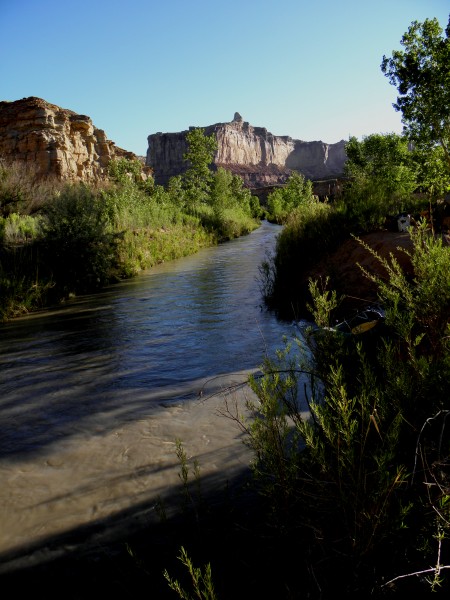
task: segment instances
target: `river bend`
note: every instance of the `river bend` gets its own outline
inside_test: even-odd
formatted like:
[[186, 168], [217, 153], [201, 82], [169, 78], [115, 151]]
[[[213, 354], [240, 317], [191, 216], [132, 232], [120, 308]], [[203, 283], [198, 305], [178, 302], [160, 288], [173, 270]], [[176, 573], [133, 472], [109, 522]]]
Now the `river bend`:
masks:
[[144, 520], [154, 508], [154, 500], [179, 482], [179, 467], [175, 454], [175, 440], [181, 440], [190, 458], [198, 460], [201, 471], [213, 486], [247, 464], [249, 457], [235, 423], [222, 415], [224, 398], [242, 403], [249, 395], [248, 387], [231, 393], [232, 386], [245, 381], [248, 374], [258, 369], [267, 354], [282, 346], [282, 339], [295, 333], [294, 324], [282, 322], [264, 308], [260, 294], [259, 266], [274, 250], [278, 226], [263, 222], [261, 227], [249, 235], [151, 269], [136, 278], [116, 284], [95, 295], [80, 297], [64, 306], [26, 316], [0, 326], [0, 572], [2, 563], [77, 527], [92, 524], [140, 505]]

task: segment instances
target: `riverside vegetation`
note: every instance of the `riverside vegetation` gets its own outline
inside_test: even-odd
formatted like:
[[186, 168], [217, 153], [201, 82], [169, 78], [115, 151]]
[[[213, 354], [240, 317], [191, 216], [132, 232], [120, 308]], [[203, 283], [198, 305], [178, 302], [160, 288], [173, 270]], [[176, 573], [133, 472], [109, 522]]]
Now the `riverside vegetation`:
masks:
[[[262, 515], [255, 539], [256, 560], [247, 558], [249, 585], [225, 586], [221, 561], [207, 562], [203, 571], [195, 566], [186, 545], [180, 548], [179, 560], [192, 581], [184, 584], [164, 572], [169, 585], [182, 598], [304, 598], [326, 598], [341, 594], [378, 597], [394, 594], [449, 593], [450, 541], [450, 246], [445, 241], [448, 203], [443, 200], [450, 190], [450, 21], [444, 33], [435, 18], [421, 23], [413, 22], [401, 40], [404, 50], [394, 52], [391, 60], [384, 57], [380, 68], [400, 92], [395, 107], [403, 113], [404, 135], [371, 135], [359, 141], [351, 137], [346, 146], [348, 179], [341, 197], [331, 202], [317, 202], [310, 184], [297, 175], [268, 197], [269, 218], [285, 225], [277, 240], [275, 255], [261, 266], [262, 286], [268, 306], [291, 318], [308, 314], [312, 323], [262, 365], [262, 374], [249, 379], [258, 401], [248, 403], [249, 419], [228, 405], [227, 414], [238, 422], [254, 454], [252, 486], [256, 490]], [[352, 236], [364, 245], [360, 235], [385, 227], [388, 219], [404, 211], [417, 217], [409, 231], [413, 249], [407, 251], [414, 274], [406, 274], [392, 253], [387, 260], [365, 247], [384, 268], [385, 277], [361, 269], [361, 275], [375, 282], [385, 318], [381, 328], [359, 335], [342, 335], [331, 326], [343, 300], [326, 279], [299, 285], [301, 272]], [[299, 414], [298, 394], [305, 380], [309, 417]], [[212, 583], [221, 582], [221, 590], [215, 590]], [[262, 581], [255, 582], [254, 571]]]
[[94, 291], [109, 283], [133, 276], [157, 263], [194, 253], [203, 247], [246, 234], [259, 226], [262, 211], [258, 201], [243, 185], [242, 179], [221, 168], [214, 174], [208, 169], [215, 151], [215, 139], [203, 136], [203, 129], [189, 131], [186, 157], [189, 167], [184, 175], [172, 178], [166, 189], [153, 183], [153, 179], [141, 180], [141, 162], [122, 159], [110, 163], [108, 180], [96, 185], [37, 180], [31, 169], [20, 163], [0, 163], [0, 321], [34, 310], [66, 300], [74, 295]]
[[[182, 517], [171, 525], [165, 519], [163, 502], [160, 507], [163, 534], [144, 532], [139, 540], [128, 538], [122, 564], [129, 581], [163, 597], [215, 599], [226, 598], [330, 598], [340, 594], [379, 597], [395, 594], [449, 593], [450, 545], [450, 405], [450, 250], [439, 227], [445, 212], [444, 194], [450, 190], [449, 126], [450, 104], [450, 19], [444, 37], [436, 19], [413, 23], [401, 41], [405, 49], [382, 63], [383, 72], [399, 87], [398, 109], [403, 111], [405, 135], [371, 135], [360, 142], [351, 137], [347, 145], [349, 179], [341, 197], [333, 202], [318, 202], [311, 193], [310, 185], [297, 175], [268, 199], [267, 217], [284, 224], [273, 258], [261, 266], [261, 281], [267, 304], [272, 308], [307, 310], [313, 324], [291, 339], [248, 380], [257, 400], [248, 402], [245, 417], [229, 399], [223, 415], [236, 421], [253, 453], [251, 475], [240, 491], [222, 490], [220, 509], [201, 495], [201, 465], [189, 461], [179, 439], [177, 448], [182, 486]], [[393, 255], [384, 260], [367, 247], [386, 269], [383, 277], [361, 270], [361, 276], [374, 280], [385, 316], [383, 327], [360, 335], [344, 335], [330, 327], [342, 300], [328, 281], [308, 280], [307, 291], [294, 283], [300, 269], [308, 267], [321, 253], [332, 251], [345, 239], [384, 226], [387, 216], [403, 211], [420, 213], [426, 207], [431, 219], [420, 218], [410, 229], [412, 276], [405, 274]], [[305, 393], [310, 415], [304, 417], [298, 410], [299, 391]], [[177, 556], [161, 555], [162, 537], [168, 551], [177, 548]]]

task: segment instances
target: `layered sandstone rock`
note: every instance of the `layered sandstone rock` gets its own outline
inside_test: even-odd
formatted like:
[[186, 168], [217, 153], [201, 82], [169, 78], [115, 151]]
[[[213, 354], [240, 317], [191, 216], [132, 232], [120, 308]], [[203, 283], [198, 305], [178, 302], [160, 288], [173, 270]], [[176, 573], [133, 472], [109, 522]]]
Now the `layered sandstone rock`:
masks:
[[[243, 120], [239, 113], [235, 113], [233, 121], [204, 127], [205, 135], [215, 134], [218, 147], [213, 163], [216, 168], [221, 166], [241, 176], [248, 187], [254, 189], [283, 184], [291, 171], [298, 171], [309, 179], [314, 180], [334, 178], [342, 176], [346, 159], [344, 140], [335, 144], [327, 144], [321, 141], [307, 142], [293, 139], [287, 136], [275, 136], [262, 127], [254, 127]], [[146, 164], [153, 169], [156, 183], [165, 185], [172, 176], [182, 173], [186, 170], [187, 164], [183, 157], [187, 150], [186, 135], [188, 131], [176, 133], [158, 133], [149, 135]]]
[[[104, 131], [95, 127], [89, 117], [60, 107], [35, 97], [30, 97], [12, 102], [0, 102], [0, 158], [10, 161], [23, 161], [32, 166], [39, 177], [53, 176], [63, 180], [81, 180], [90, 182], [102, 179], [106, 176], [108, 163], [113, 159], [124, 158], [132, 160], [139, 159], [136, 155], [119, 148], [107, 138]], [[151, 169], [145, 168], [148, 174]]]

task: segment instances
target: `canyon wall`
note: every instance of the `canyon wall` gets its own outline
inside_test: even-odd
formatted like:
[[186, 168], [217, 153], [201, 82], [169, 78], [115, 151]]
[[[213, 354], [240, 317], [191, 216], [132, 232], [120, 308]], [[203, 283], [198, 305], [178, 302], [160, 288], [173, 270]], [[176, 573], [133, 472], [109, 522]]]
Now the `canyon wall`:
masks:
[[[321, 141], [313, 141], [309, 142], [293, 139], [287, 136], [275, 136], [262, 127], [254, 127], [243, 120], [239, 113], [235, 113], [233, 121], [204, 127], [205, 135], [215, 135], [217, 142], [217, 150], [213, 164], [214, 168], [223, 167], [241, 176], [248, 187], [254, 190], [279, 185], [285, 182], [290, 172], [297, 171], [310, 180], [322, 180], [342, 177], [346, 158], [344, 140], [334, 144], [328, 144]], [[186, 135], [188, 131], [176, 133], [157, 133], [149, 135], [146, 163], [153, 171], [156, 184], [165, 185], [172, 176], [183, 173], [188, 168], [183, 156], [187, 150]]]
[[[126, 158], [132, 160], [138, 159], [137, 155], [117, 147], [112, 141], [108, 140], [104, 131], [95, 127], [89, 117], [55, 105], [36, 97], [29, 97], [13, 102], [0, 102], [0, 158], [9, 161], [23, 161], [34, 169], [38, 177], [54, 177], [64, 180], [79, 180], [91, 182], [103, 179], [106, 175], [109, 162], [113, 159]], [[143, 174], [151, 174], [151, 169], [143, 165]]]

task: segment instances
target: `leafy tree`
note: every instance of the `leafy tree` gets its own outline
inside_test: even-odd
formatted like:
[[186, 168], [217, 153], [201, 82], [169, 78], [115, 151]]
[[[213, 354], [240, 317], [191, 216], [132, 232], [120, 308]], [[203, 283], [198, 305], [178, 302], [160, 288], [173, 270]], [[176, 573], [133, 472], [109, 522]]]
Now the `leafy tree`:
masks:
[[347, 156], [347, 161], [345, 167], [347, 175], [354, 176], [362, 172], [368, 177], [386, 180], [393, 189], [397, 189], [399, 185], [408, 189], [415, 186], [413, 164], [407, 138], [396, 134], [390, 134], [374, 134], [364, 137], [362, 141], [358, 141], [356, 137], [350, 137], [345, 147]]
[[248, 188], [244, 186], [243, 178], [238, 175], [233, 175], [231, 183], [232, 192], [233, 196], [245, 213], [255, 218], [259, 219], [262, 214], [261, 205], [258, 197], [253, 195]]
[[256, 197], [255, 202], [249, 189], [244, 187], [242, 178], [220, 166], [214, 175], [211, 188], [210, 202], [217, 217], [223, 217], [224, 211], [228, 209], [238, 209], [249, 216], [259, 217], [259, 201]]
[[418, 170], [418, 183], [421, 190], [427, 194], [431, 202], [443, 197], [446, 192], [450, 191], [450, 180], [446, 157], [442, 146], [438, 146], [428, 149], [418, 148], [414, 150], [413, 156]]
[[303, 205], [313, 202], [315, 199], [313, 193], [312, 182], [299, 173], [294, 170], [289, 177], [285, 186], [275, 190], [268, 196], [268, 209], [271, 219], [282, 224], [291, 212]]
[[375, 134], [364, 137], [362, 141], [358, 141], [356, 137], [351, 137], [345, 146], [348, 159], [345, 167], [346, 173], [349, 177], [349, 182], [346, 186], [343, 200], [348, 218], [362, 229], [376, 227], [382, 224], [388, 214], [398, 212], [405, 209], [410, 203], [411, 197], [417, 186], [417, 169], [406, 137], [391, 133], [392, 134]]
[[219, 218], [223, 217], [223, 211], [231, 206], [234, 202], [232, 191], [232, 180], [233, 176], [231, 172], [221, 167], [220, 167], [214, 175], [211, 188], [211, 202], [214, 213], [218, 219]]
[[180, 208], [184, 208], [185, 204], [185, 192], [183, 186], [183, 179], [181, 175], [177, 175], [170, 178], [168, 185], [168, 193], [173, 204]]
[[192, 128], [186, 135], [188, 149], [182, 158], [190, 164], [183, 178], [187, 204], [189, 209], [194, 209], [199, 203], [206, 202], [210, 194], [213, 174], [209, 167], [213, 161], [215, 153], [217, 149], [217, 142], [214, 135], [206, 136], [203, 128]]
[[417, 145], [429, 148], [438, 144], [442, 147], [445, 154], [449, 171], [450, 170], [450, 18], [444, 35], [437, 19], [426, 19], [422, 24], [414, 20], [400, 42], [405, 50], [395, 50], [390, 58], [384, 56], [381, 65], [382, 72], [388, 77], [391, 84], [397, 87], [398, 93], [397, 102], [393, 105], [396, 110], [402, 112], [402, 119], [405, 133]]

